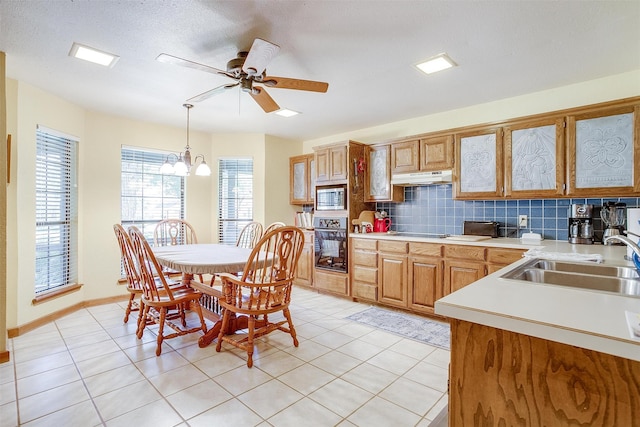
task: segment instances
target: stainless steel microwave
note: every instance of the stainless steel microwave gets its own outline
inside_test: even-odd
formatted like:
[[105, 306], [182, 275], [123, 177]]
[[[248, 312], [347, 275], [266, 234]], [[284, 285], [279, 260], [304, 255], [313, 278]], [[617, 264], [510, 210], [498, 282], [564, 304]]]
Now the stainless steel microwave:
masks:
[[316, 186], [316, 195], [315, 199], [317, 211], [340, 210], [345, 210], [346, 206], [347, 196], [346, 192], [347, 190], [346, 185], [333, 185], [329, 186]]

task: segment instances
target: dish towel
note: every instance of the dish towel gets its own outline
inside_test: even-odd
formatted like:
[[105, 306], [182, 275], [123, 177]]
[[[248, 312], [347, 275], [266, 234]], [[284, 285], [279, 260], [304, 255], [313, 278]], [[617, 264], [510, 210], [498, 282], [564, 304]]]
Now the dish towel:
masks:
[[565, 261], [587, 261], [599, 263], [603, 263], [603, 258], [601, 254], [591, 254], [569, 253], [551, 252], [545, 251], [538, 249], [532, 248], [523, 254], [524, 257], [531, 258], [537, 258], [550, 260]]

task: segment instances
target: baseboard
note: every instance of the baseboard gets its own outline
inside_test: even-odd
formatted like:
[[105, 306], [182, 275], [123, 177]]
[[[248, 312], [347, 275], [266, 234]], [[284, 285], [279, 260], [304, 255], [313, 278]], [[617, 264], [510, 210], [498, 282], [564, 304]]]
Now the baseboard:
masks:
[[129, 293], [121, 296], [108, 297], [81, 302], [55, 312], [15, 328], [11, 328], [7, 329], [8, 338], [14, 338], [63, 317], [76, 311], [84, 308], [129, 300]]

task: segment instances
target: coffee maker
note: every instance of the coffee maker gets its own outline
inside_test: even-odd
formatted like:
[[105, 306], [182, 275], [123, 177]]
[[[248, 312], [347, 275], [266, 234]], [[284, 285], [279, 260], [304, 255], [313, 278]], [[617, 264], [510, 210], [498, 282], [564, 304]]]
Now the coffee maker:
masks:
[[568, 242], [574, 244], [593, 244], [594, 231], [593, 230], [593, 205], [589, 204], [572, 204], [570, 207], [570, 212], [568, 222], [569, 232]]
[[[606, 227], [603, 232], [603, 241], [608, 237], [616, 235], [621, 235], [624, 230], [624, 226], [626, 215], [626, 204], [621, 202], [605, 202], [602, 207], [600, 214], [603, 223]], [[614, 241], [610, 241], [606, 244], [613, 244], [624, 245], [624, 242]]]

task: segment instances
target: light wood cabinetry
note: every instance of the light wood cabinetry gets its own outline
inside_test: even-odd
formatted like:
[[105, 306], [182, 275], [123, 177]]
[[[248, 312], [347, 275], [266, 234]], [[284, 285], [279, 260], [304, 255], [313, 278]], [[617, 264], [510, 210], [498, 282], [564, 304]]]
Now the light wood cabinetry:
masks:
[[454, 183], [454, 197], [458, 199], [494, 199], [503, 195], [502, 137], [503, 133], [501, 128], [490, 127], [485, 129], [481, 129], [457, 134], [455, 138], [456, 142], [456, 179]]
[[568, 194], [576, 196], [599, 197], [608, 197], [614, 195], [637, 195], [640, 189], [640, 105], [626, 105], [624, 106], [615, 106], [567, 116], [568, 162]]
[[409, 242], [408, 275], [408, 308], [417, 312], [429, 314], [434, 314], [434, 307], [435, 301], [445, 295], [443, 271], [443, 246], [438, 244], [418, 242]]
[[308, 155], [294, 156], [289, 159], [290, 165], [290, 204], [297, 205], [306, 205], [314, 203], [315, 191], [315, 162], [313, 153]]
[[445, 264], [445, 290], [447, 294], [454, 292], [469, 284], [478, 280], [486, 275], [485, 255], [487, 250], [485, 247], [460, 245], [446, 245], [444, 249], [445, 257], [444, 266]]
[[365, 174], [364, 195], [366, 202], [399, 201], [404, 201], [404, 188], [391, 185], [391, 146], [387, 144], [381, 145], [367, 146], [365, 149], [365, 154], [368, 167]]
[[302, 252], [298, 264], [296, 277], [294, 281], [294, 285], [313, 286], [314, 246], [314, 231], [304, 231], [304, 237], [305, 239]]
[[346, 274], [338, 272], [333, 272], [328, 270], [314, 269], [313, 285], [315, 289], [326, 291], [340, 295], [345, 296], [349, 295], [349, 276]]
[[378, 292], [378, 267], [377, 240], [352, 238], [350, 248], [351, 252], [350, 257], [350, 262], [352, 297], [364, 300], [377, 301]]
[[487, 274], [491, 274], [521, 259], [522, 255], [526, 251], [523, 249], [499, 248], [487, 248]]
[[380, 240], [378, 243], [378, 266], [379, 288], [379, 302], [390, 305], [404, 308], [407, 307], [407, 262], [408, 264], [407, 250], [408, 244], [405, 242]]
[[316, 164], [316, 185], [322, 185], [336, 183], [345, 183], [349, 177], [348, 170], [348, 143], [329, 146], [314, 147]]
[[395, 142], [391, 144], [391, 174], [409, 173], [423, 171], [435, 171], [452, 169], [454, 165], [454, 146], [453, 135], [449, 134]]
[[639, 426], [640, 393], [638, 393], [638, 380], [640, 376], [640, 362], [526, 335], [459, 320], [452, 319], [449, 403], [449, 426], [458, 427], [477, 425], [481, 419], [485, 425], [565, 426], [573, 425], [608, 426]]

